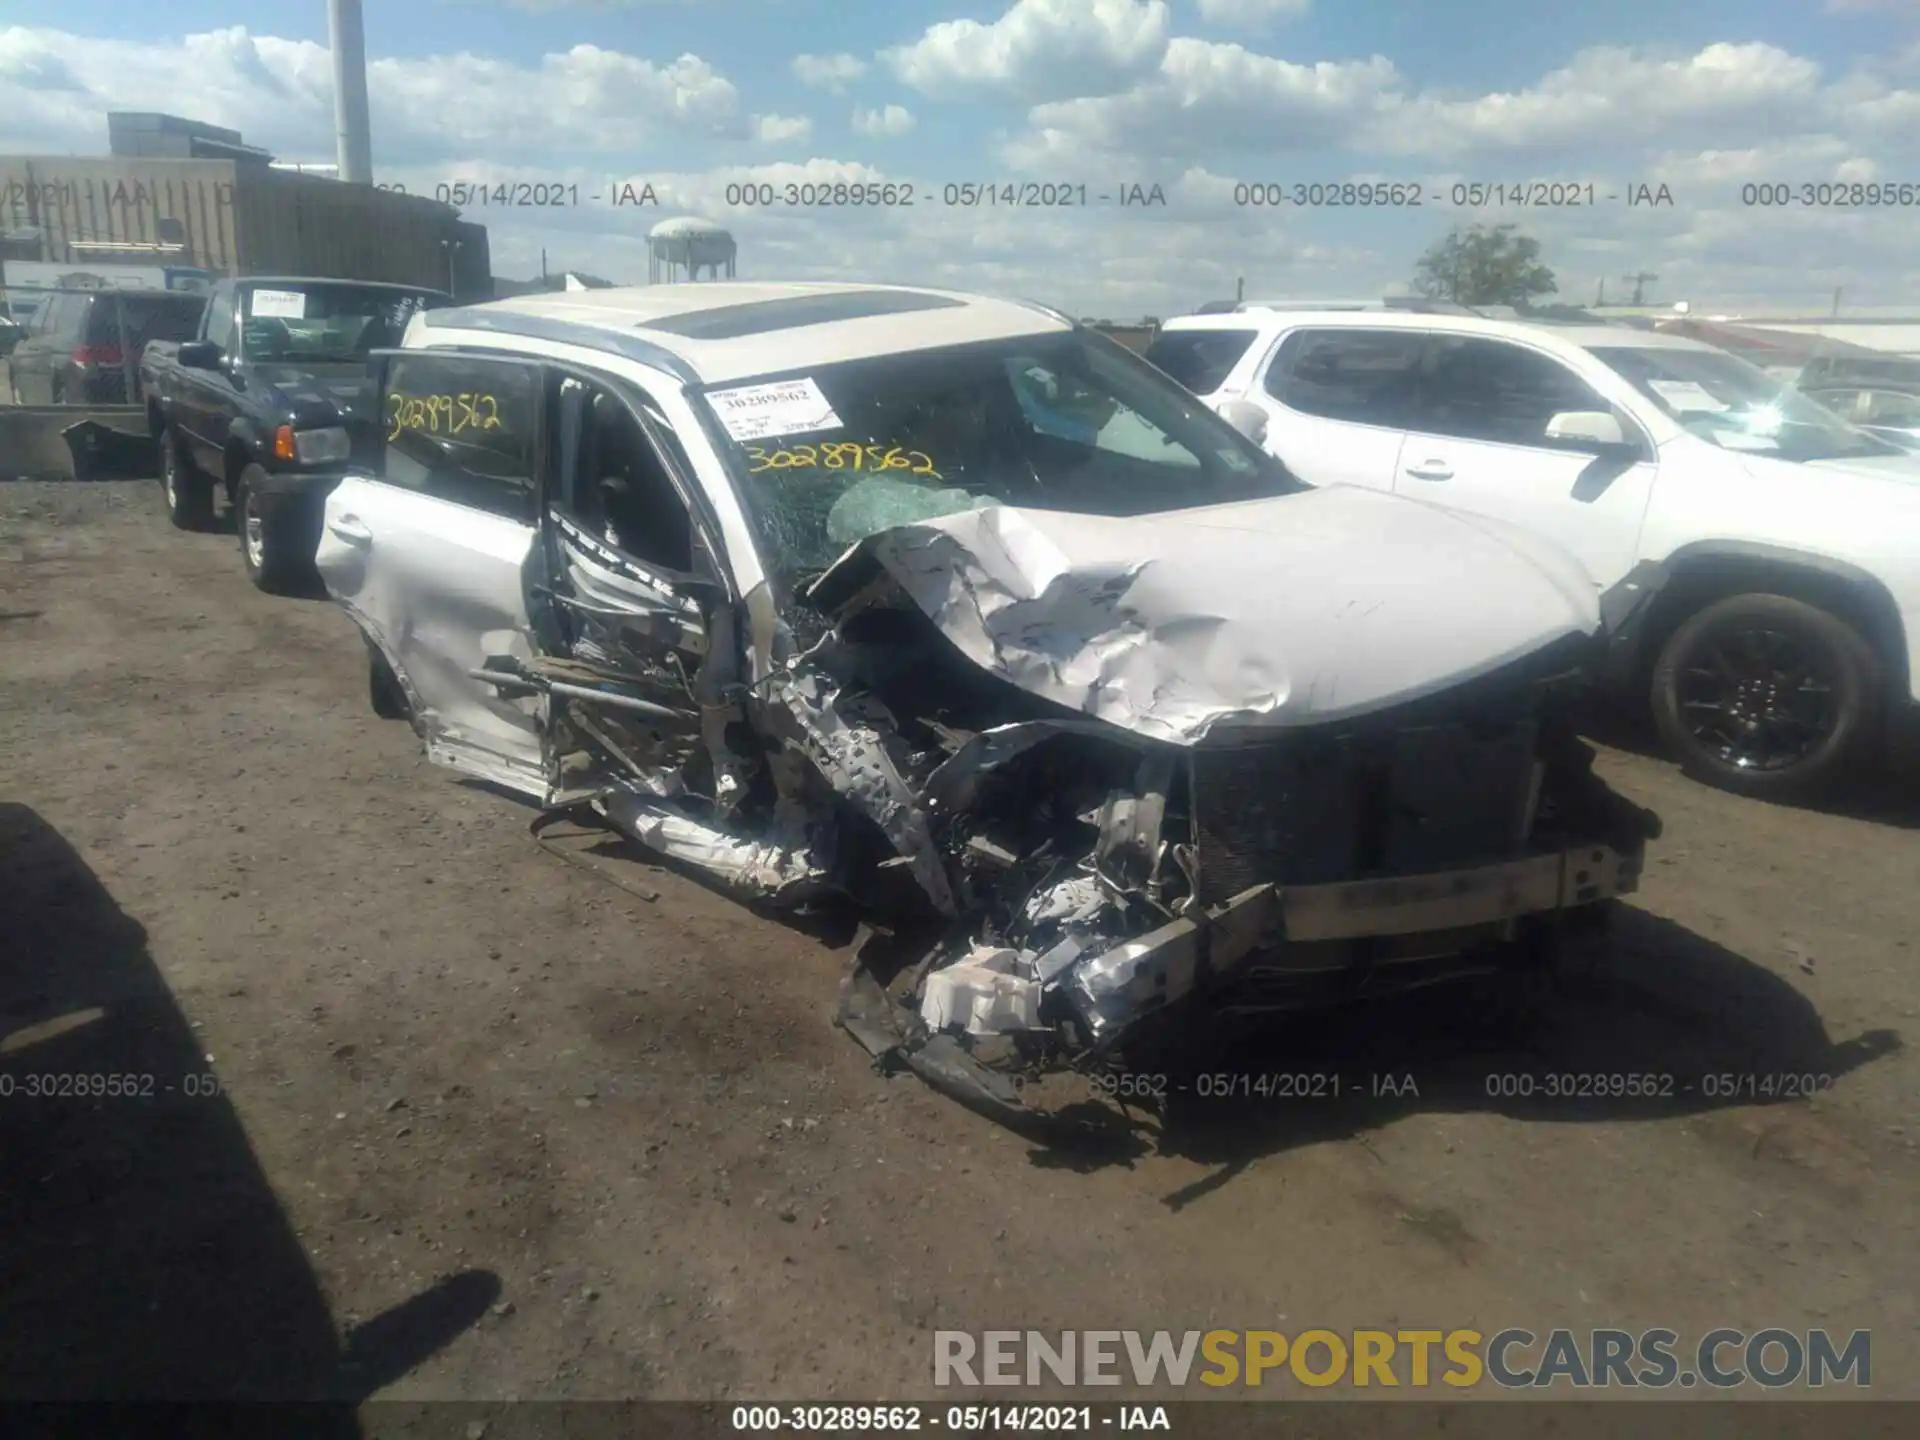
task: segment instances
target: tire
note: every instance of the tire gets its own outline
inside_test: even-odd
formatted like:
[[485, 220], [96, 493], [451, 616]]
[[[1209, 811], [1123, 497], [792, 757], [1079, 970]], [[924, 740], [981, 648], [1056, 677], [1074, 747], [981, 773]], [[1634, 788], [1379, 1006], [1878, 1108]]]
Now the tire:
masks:
[[317, 543], [317, 526], [312, 523], [308, 512], [313, 508], [304, 496], [268, 497], [259, 486], [267, 474], [258, 464], [248, 463], [236, 481], [234, 493], [234, 520], [244, 565], [255, 588], [275, 596], [308, 594], [318, 579], [313, 556]]
[[206, 531], [212, 527], [214, 515], [214, 494], [211, 480], [198, 469], [174, 427], [168, 425], [162, 430], [159, 441], [161, 475], [160, 481], [170, 520], [176, 528], [186, 531]]
[[388, 720], [405, 720], [410, 718], [410, 709], [403, 689], [383, 655], [370, 642], [367, 647], [369, 663], [369, 697], [371, 708], [377, 717]]
[[1710, 604], [1683, 622], [1667, 641], [1654, 667], [1651, 689], [1653, 717], [1664, 744], [1693, 778], [1733, 793], [1769, 800], [1804, 801], [1826, 794], [1860, 758], [1874, 732], [1884, 686], [1884, 667], [1870, 643], [1850, 624], [1824, 609], [1787, 596], [1757, 593], [1732, 596]]

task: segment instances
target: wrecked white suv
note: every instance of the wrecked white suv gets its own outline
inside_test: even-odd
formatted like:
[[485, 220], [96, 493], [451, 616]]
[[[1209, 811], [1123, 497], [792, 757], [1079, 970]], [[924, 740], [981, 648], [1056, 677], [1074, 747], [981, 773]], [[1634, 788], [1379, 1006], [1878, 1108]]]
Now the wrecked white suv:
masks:
[[899, 918], [922, 946], [897, 977], [855, 961], [841, 1021], [865, 1045], [981, 1108], [1016, 1106], [1022, 1072], [1116, 1065], [1224, 1020], [1542, 961], [1542, 945], [1634, 887], [1656, 821], [1599, 783], [1560, 711], [1608, 629], [1591, 581], [1562, 551], [1498, 523], [1360, 489], [1309, 490], [1189, 394], [1120, 346], [1042, 307], [922, 290], [863, 286], [707, 284], [532, 297], [420, 315], [399, 350], [377, 357], [386, 421], [381, 465], [341, 481], [328, 500], [318, 568], [369, 641], [375, 708], [411, 719], [436, 761], [604, 824], [751, 900], [786, 906], [837, 895]]

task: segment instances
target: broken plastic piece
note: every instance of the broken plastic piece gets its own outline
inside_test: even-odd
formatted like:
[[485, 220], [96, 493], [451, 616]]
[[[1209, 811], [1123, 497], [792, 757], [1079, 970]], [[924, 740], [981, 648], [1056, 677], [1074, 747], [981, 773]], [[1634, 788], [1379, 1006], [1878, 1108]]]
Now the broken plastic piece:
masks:
[[1040, 986], [1029, 977], [1030, 959], [1009, 948], [981, 947], [926, 978], [920, 1014], [930, 1030], [943, 1031], [958, 1027], [976, 1035], [1000, 1034], [1040, 1029]]

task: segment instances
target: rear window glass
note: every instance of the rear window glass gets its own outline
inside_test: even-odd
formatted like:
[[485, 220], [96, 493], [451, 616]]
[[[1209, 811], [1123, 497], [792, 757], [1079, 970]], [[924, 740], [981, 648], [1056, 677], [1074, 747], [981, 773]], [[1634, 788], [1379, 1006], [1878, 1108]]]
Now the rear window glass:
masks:
[[437, 354], [396, 358], [389, 369], [384, 397], [384, 479], [449, 501], [517, 519], [531, 519], [536, 478], [537, 370], [521, 364]]
[[1258, 337], [1258, 330], [1209, 330], [1162, 331], [1145, 351], [1145, 358], [1183, 386], [1198, 395], [1208, 394], [1217, 389]]
[[245, 292], [242, 346], [248, 359], [261, 363], [294, 365], [363, 364], [372, 350], [397, 346], [414, 314], [447, 305], [447, 297], [438, 293], [342, 283], [270, 282], [253, 286]]
[[136, 348], [152, 340], [183, 341], [194, 338], [205, 302], [201, 297], [122, 296], [110, 297], [96, 297], [88, 324], [88, 339], [101, 343], [116, 343], [120, 338], [119, 327], [124, 324], [127, 342]]
[[1358, 423], [1403, 428], [1410, 424], [1425, 341], [1421, 331], [1341, 329], [1297, 331], [1287, 339], [1268, 374], [1267, 391], [1288, 407], [1305, 414]]

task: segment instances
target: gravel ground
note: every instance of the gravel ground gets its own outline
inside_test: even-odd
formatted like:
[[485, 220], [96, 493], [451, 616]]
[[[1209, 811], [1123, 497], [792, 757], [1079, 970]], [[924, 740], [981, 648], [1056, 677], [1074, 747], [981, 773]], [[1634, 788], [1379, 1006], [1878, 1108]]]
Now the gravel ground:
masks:
[[[369, 713], [360, 639], [327, 603], [269, 599], [246, 586], [232, 538], [171, 532], [152, 484], [0, 485], [0, 1082], [0, 1395], [456, 1397], [926, 1397], [935, 1329], [1667, 1326], [1690, 1338], [1716, 1326], [1872, 1328], [1876, 1394], [1915, 1397], [1919, 1063], [1903, 1043], [1920, 1016], [1920, 807], [1893, 799], [1864, 817], [1776, 809], [1703, 790], [1652, 759], [1608, 750], [1605, 773], [1668, 823], [1613, 960], [1521, 1037], [1492, 1033], [1458, 996], [1360, 1010], [1276, 1036], [1267, 1068], [1341, 1073], [1343, 1098], [1313, 1103], [1192, 1101], [1112, 1127], [1110, 1142], [1064, 1154], [1009, 1136], [904, 1078], [883, 1080], [828, 1019], [844, 955], [670, 873], [601, 861], [658, 896], [651, 902], [538, 848], [525, 807], [427, 766], [409, 729]], [[1570, 1102], [1489, 1095], [1489, 1075], [1671, 1073], [1673, 1098]], [[1835, 1077], [1812, 1101], [1705, 1095], [1700, 1077], [1787, 1074]], [[136, 1096], [45, 1097], [25, 1089], [42, 1074], [128, 1076]], [[1372, 1076], [1411, 1077], [1414, 1093], [1374, 1096]]]

